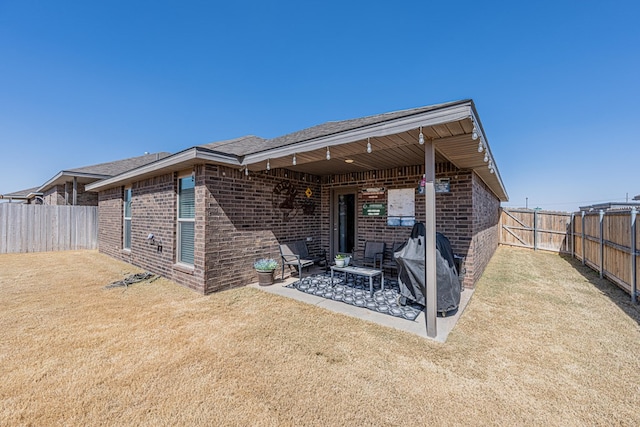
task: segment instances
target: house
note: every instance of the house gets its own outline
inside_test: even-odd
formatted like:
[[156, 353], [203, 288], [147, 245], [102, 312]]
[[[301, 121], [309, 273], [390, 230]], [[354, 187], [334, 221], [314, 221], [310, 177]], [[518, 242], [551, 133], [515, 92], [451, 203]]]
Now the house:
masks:
[[30, 204], [32, 203], [37, 204], [42, 204], [42, 193], [38, 192], [39, 187], [34, 187], [27, 189], [5, 194], [0, 194], [0, 200], [5, 200], [11, 203], [15, 201], [19, 203]]
[[[249, 136], [192, 147], [154, 162], [87, 185], [85, 190], [97, 193], [99, 209], [99, 247], [101, 252], [164, 276], [204, 294], [255, 282], [254, 260], [265, 257], [279, 258], [278, 243], [305, 239], [312, 253], [326, 249], [330, 254], [362, 249], [367, 240], [384, 241], [389, 248], [393, 242], [405, 241], [410, 234], [413, 221], [433, 222], [436, 229], [448, 237], [455, 252], [465, 256], [465, 287], [474, 287], [498, 245], [499, 205], [508, 197], [473, 101], [464, 100], [347, 120], [330, 122], [272, 139]], [[427, 243], [427, 259], [435, 253]]]
[[67, 170], [63, 170], [59, 172], [41, 186], [8, 194], [0, 195], [0, 199], [15, 200], [30, 204], [98, 206], [98, 198], [96, 193], [85, 191], [85, 185], [120, 174], [169, 156], [171, 153], [160, 152], [125, 159]]

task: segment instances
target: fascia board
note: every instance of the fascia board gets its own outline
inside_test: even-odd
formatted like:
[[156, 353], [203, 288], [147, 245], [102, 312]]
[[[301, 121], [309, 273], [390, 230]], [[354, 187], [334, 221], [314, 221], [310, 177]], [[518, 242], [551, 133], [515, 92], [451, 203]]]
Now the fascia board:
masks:
[[176, 154], [113, 177], [92, 183], [84, 187], [88, 191], [97, 191], [118, 185], [120, 183], [133, 181], [138, 176], [152, 173], [160, 170], [169, 168], [178, 170], [180, 165], [195, 160], [201, 160], [208, 162], [220, 163], [240, 167], [241, 163], [236, 156], [217, 152], [199, 147], [193, 147]]
[[469, 117], [471, 113], [471, 103], [466, 103], [439, 110], [427, 112], [367, 126], [305, 141], [252, 154], [245, 155], [242, 165], [247, 165], [264, 161], [270, 158], [276, 158], [315, 150], [365, 139], [371, 137], [387, 136], [416, 129], [421, 126], [425, 127], [464, 119]]
[[97, 180], [103, 179], [109, 177], [109, 175], [97, 174], [86, 173], [69, 171], [61, 171], [44, 184], [38, 189], [38, 192], [43, 192], [45, 191], [57, 183], [61, 181], [62, 178], [67, 177], [74, 178], [93, 178]]

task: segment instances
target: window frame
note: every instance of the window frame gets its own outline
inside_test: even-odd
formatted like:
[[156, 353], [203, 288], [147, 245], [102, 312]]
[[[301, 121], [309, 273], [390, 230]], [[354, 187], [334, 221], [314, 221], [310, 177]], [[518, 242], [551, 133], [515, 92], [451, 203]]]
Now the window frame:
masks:
[[[189, 171], [184, 173], [178, 174], [176, 192], [177, 197], [176, 212], [176, 263], [193, 268], [195, 263], [195, 186], [195, 177], [193, 172]], [[190, 177], [193, 181], [194, 200], [193, 211], [193, 217], [181, 217], [180, 212], [181, 184], [181, 180], [185, 179]], [[189, 223], [193, 224], [193, 230], [194, 238], [192, 244], [193, 245], [192, 252], [194, 253], [192, 262], [183, 260], [181, 256], [183, 244], [182, 237], [182, 224], [184, 224]]]
[[[123, 192], [123, 223], [122, 246], [123, 250], [130, 251], [132, 244], [132, 213], [131, 209], [132, 199], [132, 186], [130, 185], [124, 187]], [[129, 225], [128, 231], [129, 231], [128, 247], [127, 244], [127, 221]], [[129, 205], [129, 216], [127, 216], [127, 202]]]

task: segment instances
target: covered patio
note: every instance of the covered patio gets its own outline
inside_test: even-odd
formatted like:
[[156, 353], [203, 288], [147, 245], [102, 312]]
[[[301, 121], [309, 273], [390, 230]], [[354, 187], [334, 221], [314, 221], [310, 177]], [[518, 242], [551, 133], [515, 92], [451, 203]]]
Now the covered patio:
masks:
[[[263, 172], [278, 168], [322, 177], [323, 213], [327, 211], [335, 192], [339, 192], [335, 185], [336, 181], [350, 178], [356, 185], [370, 177], [376, 178], [376, 171], [402, 170], [411, 165], [423, 166], [424, 217], [415, 219], [426, 224], [426, 305], [423, 320], [426, 325], [426, 336], [444, 340], [469, 300], [476, 277], [467, 291], [462, 294], [461, 308], [454, 317], [436, 319], [436, 247], [435, 243], [437, 210], [436, 189], [436, 170], [438, 165], [453, 165], [456, 171], [469, 171], [483, 182], [500, 202], [509, 200], [473, 102], [466, 100], [457, 102], [401, 111], [375, 116], [320, 125], [269, 141], [262, 150], [244, 156], [242, 163], [246, 174]], [[273, 291], [321, 305], [340, 312], [353, 313], [355, 309], [309, 295], [302, 296], [278, 285]], [[328, 248], [331, 256], [340, 251], [331, 235], [337, 228], [335, 217], [328, 213], [323, 216], [322, 248]], [[394, 323], [411, 330], [416, 327], [379, 314], [358, 311], [358, 316], [375, 316], [383, 323]], [[402, 172], [384, 182], [394, 185], [398, 177], [403, 176]], [[474, 206], [471, 215], [482, 208]], [[496, 246], [487, 249], [492, 253]], [[471, 200], [475, 196], [471, 190]], [[481, 222], [474, 218], [473, 223]]]
[[[424, 321], [427, 337], [438, 337], [436, 314], [435, 236], [437, 230], [448, 238], [455, 253], [463, 257], [465, 296], [471, 292], [498, 245], [499, 204], [508, 198], [484, 130], [472, 100], [463, 100], [348, 120], [329, 122], [272, 139], [249, 136], [196, 146], [128, 172], [90, 185], [88, 189], [100, 192], [101, 234], [100, 250], [113, 256], [145, 267], [205, 294], [255, 282], [253, 263], [258, 258], [269, 257], [279, 259], [279, 244], [304, 240], [313, 254], [325, 251], [331, 260], [337, 252], [361, 252], [367, 241], [384, 242], [387, 246], [385, 257], [389, 258], [393, 243], [406, 241], [415, 222], [423, 222], [426, 228], [426, 307]], [[175, 201], [177, 178], [191, 175], [195, 189], [193, 261], [188, 266], [176, 261], [177, 250]], [[122, 236], [122, 213], [124, 188], [132, 187], [131, 248], [125, 252], [117, 235]], [[162, 244], [163, 252], [149, 245], [146, 238], [151, 232]]]

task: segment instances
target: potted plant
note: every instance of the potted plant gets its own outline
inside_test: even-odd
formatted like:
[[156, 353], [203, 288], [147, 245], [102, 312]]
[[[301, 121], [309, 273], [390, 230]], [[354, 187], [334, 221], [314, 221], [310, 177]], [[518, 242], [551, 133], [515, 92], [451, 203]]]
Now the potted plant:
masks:
[[264, 286], [273, 284], [273, 273], [278, 265], [276, 260], [268, 258], [260, 259], [254, 263], [254, 267], [258, 273], [259, 285]]
[[344, 267], [345, 265], [345, 260], [346, 256], [342, 254], [336, 254], [335, 259], [336, 268], [337, 267]]

